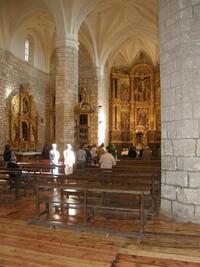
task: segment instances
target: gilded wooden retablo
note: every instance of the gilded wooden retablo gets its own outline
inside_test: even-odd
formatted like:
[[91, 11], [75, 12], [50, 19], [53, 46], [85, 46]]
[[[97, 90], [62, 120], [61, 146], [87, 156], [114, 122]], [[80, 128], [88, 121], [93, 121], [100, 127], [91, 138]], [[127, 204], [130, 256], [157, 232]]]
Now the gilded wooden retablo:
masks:
[[150, 64], [144, 62], [140, 62], [136, 64], [128, 71], [112, 69], [111, 80], [110, 121], [110, 140], [112, 143], [124, 145], [131, 145], [135, 146], [141, 145], [145, 148], [152, 144], [160, 144], [160, 74], [158, 69], [156, 69]]
[[20, 151], [32, 151], [36, 150], [37, 145], [38, 141], [38, 113], [34, 101], [32, 97], [29, 93], [29, 84], [26, 84], [24, 87], [23, 84], [15, 95], [11, 97], [9, 104], [9, 142], [13, 149]]

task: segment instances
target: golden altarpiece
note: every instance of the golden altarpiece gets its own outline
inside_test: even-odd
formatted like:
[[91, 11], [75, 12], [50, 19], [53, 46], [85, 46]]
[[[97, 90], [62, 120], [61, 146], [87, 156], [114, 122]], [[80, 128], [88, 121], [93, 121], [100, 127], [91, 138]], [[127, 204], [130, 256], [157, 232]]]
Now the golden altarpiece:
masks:
[[95, 110], [94, 106], [90, 104], [90, 91], [85, 87], [81, 88], [79, 88], [79, 102], [75, 107], [74, 111], [75, 113], [75, 124], [76, 122], [75, 129], [75, 138], [76, 144], [86, 144], [90, 143], [90, 136], [91, 134], [90, 129], [91, 117]]
[[24, 86], [20, 86], [19, 91], [15, 95], [11, 97], [9, 104], [9, 143], [14, 150], [18, 151], [35, 151], [38, 143], [38, 114], [33, 98], [29, 93], [29, 83]]
[[146, 63], [138, 63], [140, 64], [135, 64], [129, 72], [125, 72], [113, 69], [111, 75], [111, 81], [110, 122], [110, 141], [115, 144], [122, 147], [132, 145], [136, 147], [141, 144], [144, 148], [152, 145], [160, 144], [160, 75], [159, 71], [155, 71], [151, 65]]

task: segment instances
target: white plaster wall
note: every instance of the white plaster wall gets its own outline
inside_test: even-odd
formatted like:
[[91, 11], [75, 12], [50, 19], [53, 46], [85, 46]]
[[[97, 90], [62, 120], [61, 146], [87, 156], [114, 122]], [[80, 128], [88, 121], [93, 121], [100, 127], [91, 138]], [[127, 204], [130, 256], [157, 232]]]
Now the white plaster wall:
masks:
[[31, 35], [34, 41], [34, 57], [33, 66], [43, 71], [47, 72], [49, 68], [45, 62], [44, 54], [44, 50], [42, 47], [41, 43], [35, 35], [28, 32], [24, 30], [20, 30], [22, 31], [17, 32], [13, 37], [10, 44], [10, 51], [17, 57], [22, 60], [24, 60], [24, 53], [25, 45], [24, 47], [25, 38], [29, 35]]

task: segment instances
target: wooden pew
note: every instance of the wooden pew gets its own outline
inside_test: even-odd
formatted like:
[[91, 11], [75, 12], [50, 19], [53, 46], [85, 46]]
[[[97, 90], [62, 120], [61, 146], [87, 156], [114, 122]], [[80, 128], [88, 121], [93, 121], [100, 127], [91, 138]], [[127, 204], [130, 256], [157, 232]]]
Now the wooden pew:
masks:
[[55, 167], [56, 168], [58, 169], [58, 173], [64, 173], [64, 164], [61, 163], [56, 165], [56, 164], [47, 163], [41, 162], [18, 162], [18, 166], [19, 165], [21, 169], [25, 171], [25, 170], [34, 172], [45, 173], [49, 173], [54, 174]]
[[[42, 183], [48, 182], [57, 185], [61, 184], [61, 185], [65, 184], [82, 185], [91, 185], [95, 186], [104, 185], [110, 185], [119, 187], [128, 186], [133, 186], [137, 190], [146, 190], [147, 187], [150, 191], [151, 195], [148, 200], [148, 206], [152, 206], [151, 207], [152, 214], [158, 211], [160, 196], [160, 178], [157, 173], [141, 172], [143, 173], [123, 173], [107, 170], [95, 169], [91, 173], [88, 169], [79, 171], [67, 176], [61, 174], [51, 177], [47, 175], [43, 174], [37, 174], [35, 175], [37, 183], [39, 182]], [[71, 193], [71, 195], [78, 195], [78, 191], [74, 193]]]
[[[18, 199], [20, 195], [26, 195], [26, 191], [27, 187], [23, 179], [20, 179], [20, 175], [21, 173], [19, 169], [10, 169], [4, 168], [6, 169], [0, 169], [0, 203], [12, 203], [17, 199]], [[22, 190], [22, 194], [20, 194], [21, 192]]]
[[[72, 185], [66, 184], [57, 186], [53, 185], [36, 185], [36, 218], [31, 222], [36, 222], [39, 220], [42, 224], [41, 216], [45, 214], [49, 215], [50, 210], [54, 207], [58, 205], [63, 208], [69, 209], [70, 208], [77, 208], [83, 210], [83, 222], [81, 226], [86, 226], [91, 213], [94, 214], [100, 210], [107, 210], [117, 212], [115, 211], [136, 213], [135, 212], [139, 213], [140, 225], [140, 231], [143, 232], [145, 214], [144, 203], [144, 197], [151, 195], [149, 190], [138, 191], [133, 188], [129, 187], [120, 187], [106, 186]], [[117, 205], [113, 203], [109, 202], [104, 202], [104, 199], [102, 199], [102, 194], [106, 194], [129, 195], [133, 197], [132, 202], [126, 203], [127, 204], [117, 202]], [[82, 193], [83, 199], [76, 203], [69, 198], [65, 197], [65, 193], [73, 190], [78, 191]], [[100, 197], [97, 199], [90, 199], [90, 194], [97, 193]], [[56, 223], [55, 220], [48, 221], [49, 225]], [[41, 205], [45, 206], [45, 208], [41, 209]], [[136, 197], [138, 201], [135, 206]], [[48, 191], [51, 190], [51, 193]], [[63, 225], [63, 223], [60, 224]]]
[[136, 191], [137, 190], [146, 190], [146, 189], [150, 190], [151, 194], [149, 198], [148, 199], [148, 206], [151, 206], [151, 211], [155, 213], [158, 211], [159, 204], [160, 198], [160, 181], [154, 174], [150, 173], [145, 173], [133, 174], [127, 173], [129, 174], [110, 172], [97, 172], [95, 176], [93, 171], [93, 173], [92, 174], [87, 172], [86, 173], [82, 172], [82, 174], [77, 175], [75, 174], [71, 175], [66, 178], [64, 177], [62, 178], [64, 182], [65, 183], [72, 184], [70, 183], [82, 185], [82, 184], [91, 185], [89, 184], [98, 185], [110, 185], [120, 187], [127, 186], [134, 187]]

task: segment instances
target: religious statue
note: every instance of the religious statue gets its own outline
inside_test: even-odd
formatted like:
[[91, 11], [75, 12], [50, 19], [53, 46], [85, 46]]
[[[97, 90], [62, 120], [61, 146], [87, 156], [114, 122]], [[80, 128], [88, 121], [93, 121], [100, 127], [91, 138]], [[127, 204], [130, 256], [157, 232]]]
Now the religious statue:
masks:
[[123, 83], [122, 85], [121, 83], [120, 93], [120, 97], [122, 101], [129, 101], [130, 97], [130, 92], [128, 84]]
[[129, 114], [126, 112], [122, 112], [121, 115], [121, 126], [124, 132], [125, 131], [129, 130]]
[[141, 125], [145, 127], [146, 128], [148, 128], [148, 114], [147, 109], [138, 109], [137, 116], [137, 125]]
[[85, 87], [81, 89], [81, 94], [80, 92], [81, 98], [81, 103], [89, 103], [89, 93]]

